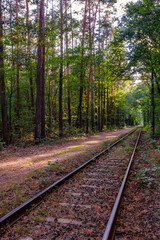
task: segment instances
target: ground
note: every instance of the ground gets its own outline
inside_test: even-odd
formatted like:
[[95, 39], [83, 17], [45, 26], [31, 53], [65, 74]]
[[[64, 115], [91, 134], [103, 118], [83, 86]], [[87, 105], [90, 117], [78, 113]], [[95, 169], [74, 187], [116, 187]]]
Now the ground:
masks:
[[[32, 146], [24, 148], [18, 148], [14, 146], [10, 146], [2, 151], [0, 157], [0, 183], [2, 191], [0, 193], [0, 212], [3, 216], [9, 211], [13, 209], [43, 188], [47, 185], [52, 183], [72, 170], [89, 158], [94, 156], [96, 152], [100, 152], [106, 146], [101, 143], [114, 138], [130, 130], [129, 128], [110, 132], [106, 132], [100, 133], [94, 136], [84, 137], [70, 140], [66, 142], [64, 141], [58, 144], [39, 146]], [[156, 240], [160, 239], [159, 221], [160, 221], [159, 203], [160, 195], [160, 183], [159, 179], [160, 175], [160, 140], [151, 139], [147, 134], [143, 132], [134, 160], [129, 178], [129, 183], [127, 184], [123, 199], [119, 216], [117, 221], [116, 240]], [[12, 187], [3, 185], [11, 182], [14, 180], [18, 182]], [[58, 159], [58, 165], [54, 164]], [[51, 161], [51, 165], [47, 165], [49, 161]], [[33, 171], [36, 169], [42, 169], [39, 171]], [[25, 174], [30, 174], [29, 177]]]
[[94, 147], [101, 144], [105, 141], [114, 139], [116, 137], [129, 131], [131, 128], [124, 128], [126, 129], [114, 130], [116, 131], [102, 132], [97, 134], [93, 136], [87, 136], [80, 138], [76, 138], [66, 142], [64, 140], [60, 143], [52, 145], [45, 145], [40, 147], [39, 145], [30, 146], [25, 148], [21, 147], [12, 146], [12, 145], [5, 149], [0, 153], [0, 186], [7, 184], [16, 180], [22, 178], [27, 174], [34, 171], [34, 170], [47, 167], [48, 161], [55, 162], [58, 160], [59, 162], [62, 160], [73, 157]]
[[160, 173], [160, 140], [155, 140], [150, 138], [149, 134], [143, 132], [143, 133], [140, 139], [139, 146], [136, 152], [133, 163], [124, 195], [121, 205], [120, 213], [117, 222], [116, 240], [156, 240], [160, 239], [160, 230], [159, 226], [160, 222]]

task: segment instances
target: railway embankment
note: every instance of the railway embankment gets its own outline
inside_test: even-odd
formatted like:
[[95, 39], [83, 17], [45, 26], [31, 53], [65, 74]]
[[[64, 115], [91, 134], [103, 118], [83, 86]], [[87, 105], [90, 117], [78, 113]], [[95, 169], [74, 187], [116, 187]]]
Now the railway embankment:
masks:
[[137, 152], [132, 168], [124, 195], [119, 216], [117, 220], [116, 240], [136, 239], [137, 240], [156, 240], [160, 239], [160, 230], [159, 226], [160, 220], [160, 140], [151, 139], [148, 133], [143, 133], [140, 140], [139, 146]]

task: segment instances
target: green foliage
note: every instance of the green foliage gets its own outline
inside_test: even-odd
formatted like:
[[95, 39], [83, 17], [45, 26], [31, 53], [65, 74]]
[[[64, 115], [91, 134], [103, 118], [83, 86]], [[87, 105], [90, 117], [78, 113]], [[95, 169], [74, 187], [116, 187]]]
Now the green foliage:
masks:
[[47, 181], [43, 178], [39, 180], [39, 186], [44, 185], [46, 182]]
[[3, 150], [5, 146], [5, 143], [0, 141], [0, 150]]
[[55, 163], [53, 163], [50, 161], [48, 161], [48, 165], [49, 167], [45, 170], [48, 172], [53, 171], [59, 168], [62, 170], [63, 170], [63, 166], [62, 168], [60, 164], [58, 161], [57, 159]]
[[150, 125], [146, 125], [144, 128], [144, 131], [150, 132]]
[[[127, 5], [127, 14], [123, 17], [122, 22], [123, 27], [120, 28], [119, 34], [122, 40], [127, 41], [129, 51], [128, 52], [128, 57], [130, 60], [130, 66], [136, 66], [137, 68], [145, 70], [146, 72], [150, 72], [153, 68], [156, 72], [157, 65], [157, 61], [160, 56], [159, 45], [160, 26], [159, 19], [160, 12], [159, 3], [152, 1], [147, 0], [145, 1], [139, 1], [136, 3], [131, 3]], [[145, 66], [145, 68], [142, 67]]]
[[140, 170], [136, 177], [137, 180], [141, 180], [143, 182], [144, 186], [150, 187], [154, 187], [152, 186], [158, 182], [156, 181], [155, 181], [154, 177], [157, 177], [157, 174], [160, 174], [160, 167], [155, 166], [151, 169], [144, 169]]
[[160, 103], [160, 65], [159, 67], [160, 51], [159, 39], [160, 31], [160, 23], [159, 19], [160, 13], [160, 8], [159, 1], [154, 1], [145, 0], [141, 1], [137, 1], [136, 3], [131, 3], [127, 4], [126, 9], [126, 14], [123, 16], [122, 21], [118, 29], [116, 30], [115, 41], [117, 44], [120, 42], [127, 45], [126, 55], [128, 59], [128, 64], [127, 68], [132, 73], [139, 72], [139, 75], [142, 80], [143, 81], [133, 88], [133, 91], [128, 95], [127, 100], [131, 107], [129, 111], [132, 116], [139, 122], [143, 122], [144, 126], [149, 125], [150, 119], [150, 106], [151, 102], [150, 97], [150, 83], [151, 73], [155, 74], [154, 75], [155, 83], [154, 85], [155, 89], [155, 94], [154, 98], [155, 104], [155, 124], [156, 128], [155, 132], [159, 134], [160, 128], [159, 120], [160, 118], [160, 113], [159, 109]]
[[143, 141], [146, 141], [140, 149], [141, 153], [140, 157], [136, 160], [136, 164], [139, 169], [137, 172], [136, 179], [141, 181], [140, 182], [144, 185], [142, 186], [152, 187], [156, 186], [158, 180], [160, 176], [160, 172], [159, 153], [159, 138], [158, 140], [151, 138], [150, 133], [149, 135], [147, 131], [143, 136]]
[[[100, 130], [98, 126], [98, 119], [104, 120], [101, 123], [101, 130], [106, 129], [111, 129], [117, 127], [124, 127], [126, 124], [133, 125], [141, 122], [141, 113], [139, 113], [138, 102], [134, 105], [136, 97], [135, 91], [129, 96], [131, 89], [130, 84], [126, 79], [133, 79], [128, 69], [127, 61], [125, 53], [125, 48], [120, 40], [125, 38], [123, 33], [128, 31], [129, 41], [134, 35], [136, 28], [128, 15], [127, 17], [130, 21], [124, 32], [120, 30], [114, 30], [114, 40], [110, 41], [112, 29], [109, 16], [101, 16], [101, 20], [92, 16], [91, 21], [91, 26], [95, 26], [95, 31], [91, 33], [93, 38], [93, 45], [89, 41], [89, 31], [87, 23], [83, 40], [82, 41], [83, 21], [77, 19], [71, 15], [69, 8], [64, 12], [63, 18], [63, 34], [64, 39], [63, 60], [61, 59], [59, 51], [61, 40], [61, 36], [59, 31], [60, 25], [59, 3], [55, 1], [54, 11], [49, 5], [47, 9], [47, 16], [45, 16], [45, 29], [43, 29], [45, 34], [45, 114], [47, 138], [41, 140], [37, 139], [34, 143], [40, 143], [41, 146], [46, 143], [54, 143], [53, 137], [57, 139], [59, 120], [59, 68], [61, 61], [63, 64], [63, 119], [64, 137], [72, 136], [76, 135], [81, 136], [86, 130], [86, 121], [88, 118], [90, 134]], [[37, 1], [28, 1], [29, 5], [29, 16], [26, 15], [26, 7], [25, 2], [20, 0], [18, 3], [18, 18], [16, 18], [14, 1], [7, 5], [4, 11], [6, 18], [4, 36], [4, 52], [6, 93], [8, 116], [8, 122], [10, 138], [10, 142], [23, 142], [27, 139], [33, 140], [35, 129], [36, 95], [37, 67], [37, 62], [38, 58], [37, 53], [39, 29], [39, 25], [37, 15]], [[91, 103], [90, 98], [92, 91], [94, 99], [94, 116], [95, 126], [91, 128], [92, 117], [91, 114]], [[80, 91], [82, 88], [82, 101], [81, 105], [82, 117], [82, 128], [78, 130], [80, 98]], [[102, 0], [101, 7], [110, 9], [116, 0]], [[156, 45], [151, 49], [154, 54], [154, 63], [156, 63], [159, 56]], [[68, 103], [70, 93], [71, 125], [68, 122]], [[142, 45], [143, 49], [148, 49], [148, 43], [145, 37]], [[92, 14], [98, 5], [91, 1]], [[154, 4], [150, 4], [157, 19], [158, 10], [154, 8]], [[136, 10], [141, 14], [138, 8], [130, 10], [129, 14], [134, 15]], [[157, 33], [155, 37], [151, 36], [153, 43], [157, 43]], [[140, 56], [140, 45], [137, 45], [137, 55]], [[91, 83], [90, 72], [92, 66], [93, 83]], [[145, 56], [146, 60], [150, 52], [150, 47]], [[139, 97], [142, 105], [144, 104], [143, 97]], [[100, 22], [100, 37], [97, 31]], [[140, 35], [135, 35], [139, 40], [142, 35], [140, 30]], [[68, 51], [66, 45], [67, 33], [68, 37]], [[132, 48], [133, 42], [131, 41], [130, 49]], [[86, 18], [88, 22], [88, 10]], [[160, 69], [157, 63], [156, 69]], [[140, 18], [138, 18], [138, 22], [140, 25]], [[2, 131], [0, 128], [0, 133], [2, 136]], [[148, 18], [151, 19], [151, 13]], [[69, 73], [66, 71], [69, 67]], [[159, 72], [156, 77], [159, 78]], [[33, 93], [33, 99], [30, 97]]]

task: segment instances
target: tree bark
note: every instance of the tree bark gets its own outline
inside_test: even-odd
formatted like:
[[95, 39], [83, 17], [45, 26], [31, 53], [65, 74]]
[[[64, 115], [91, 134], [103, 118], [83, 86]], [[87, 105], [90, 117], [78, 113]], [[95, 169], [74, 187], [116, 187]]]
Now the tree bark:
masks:
[[62, 104], [62, 100], [63, 88], [62, 90], [63, 84], [63, 4], [62, 0], [60, 0], [60, 19], [61, 17], [60, 22], [60, 55], [61, 57], [60, 62], [60, 66], [59, 83], [59, 137], [63, 137], [63, 113]]
[[110, 103], [109, 99], [110, 95], [109, 88], [107, 85], [107, 128], [110, 127]]
[[160, 95], [160, 85], [157, 79], [157, 75], [154, 71], [154, 77], [157, 87], [158, 94]]
[[89, 0], [89, 44], [90, 52], [89, 50], [90, 58], [89, 74], [89, 80], [91, 87], [91, 122], [92, 130], [94, 130], [94, 101], [93, 86], [93, 77], [92, 62], [92, 50], [93, 44], [92, 42], [93, 38], [92, 40], [91, 25], [91, 6], [90, 1], [92, 0]]
[[153, 137], [155, 132], [155, 127], [154, 129], [155, 125], [154, 112], [154, 74], [152, 70], [151, 77], [151, 137]]
[[[100, 61], [99, 59], [98, 70], [98, 130], [100, 133], [101, 129], [101, 109], [100, 104], [101, 100], [100, 102], [101, 94], [101, 89], [100, 76], [101, 72], [100, 71]], [[100, 60], [100, 0], [99, 2], [99, 41], [98, 46], [99, 58]]]
[[65, 5], [66, 21], [66, 49], [67, 65], [67, 93], [68, 97], [67, 95], [68, 101], [68, 123], [70, 127], [71, 125], [71, 111], [70, 96], [70, 87], [69, 76], [69, 72], [70, 68], [69, 70], [68, 54], [68, 18], [67, 13], [68, 15], [67, 10], [67, 0], [65, 0]]
[[26, 0], [26, 23], [28, 27], [27, 36], [28, 34], [28, 39], [27, 39], [28, 41], [27, 46], [29, 61], [29, 66], [27, 68], [29, 71], [29, 76], [30, 88], [30, 92], [31, 106], [31, 110], [34, 115], [34, 101], [33, 86], [32, 70], [31, 62], [31, 58], [30, 43], [30, 37], [29, 22], [29, 9], [28, 0]]
[[81, 48], [82, 46], [81, 53], [81, 65], [80, 70], [81, 68], [80, 75], [80, 86], [79, 101], [78, 109], [79, 127], [82, 128], [82, 104], [83, 90], [84, 74], [84, 41], [85, 33], [86, 25], [87, 9], [87, 0], [85, 2], [85, 9], [84, 13], [83, 26], [82, 37], [82, 41]]
[[44, 30], [45, 32], [44, 19], [44, 0], [41, 2], [43, 2], [42, 21], [42, 33], [43, 31], [42, 40], [42, 63], [41, 80], [41, 137], [42, 139], [45, 138], [45, 109], [45, 35]]
[[41, 0], [40, 5], [40, 9], [39, 26], [38, 53], [37, 72], [37, 82], [36, 80], [37, 85], [37, 89], [36, 106], [36, 120], [35, 139], [40, 142], [40, 138], [45, 138], [45, 105], [44, 96], [45, 72], [45, 55], [44, 36], [44, 0]]
[[[12, 99], [13, 91], [13, 87], [15, 80], [15, 68], [14, 53], [14, 44], [12, 40], [11, 43], [11, 53], [12, 69], [11, 67], [12, 71], [11, 78], [10, 89], [9, 104], [9, 130], [10, 136], [9, 136], [10, 138], [9, 140], [11, 143], [13, 135], [12, 130]], [[12, 37], [13, 35], [12, 23], [13, 21], [12, 18], [13, 20], [12, 11], [13, 11], [12, 0], [10, 0], [10, 29]]]
[[86, 94], [86, 134], [90, 133], [89, 132], [89, 89], [86, 89], [87, 93]]
[[[19, 73], [20, 69], [18, 68], [20, 68], [19, 63], [19, 41], [18, 37], [19, 39], [19, 33], [17, 28], [17, 40], [16, 51], [17, 57], [16, 55], [17, 61], [17, 65], [16, 63], [17, 67], [16, 75], [17, 89], [16, 88], [17, 96], [17, 107], [16, 105], [17, 118], [19, 121], [20, 117], [20, 96], [19, 81]], [[16, 20], [18, 23], [18, 0], [16, 0]], [[18, 123], [17, 128], [19, 136], [20, 138], [20, 127]]]
[[3, 140], [7, 146], [8, 144], [8, 134], [7, 117], [7, 108], [6, 103], [5, 90], [4, 73], [4, 66], [3, 49], [3, 31], [2, 14], [2, 0], [0, 0], [0, 86], [1, 98], [1, 102], [2, 120], [2, 128]]
[[[102, 61], [102, 66], [101, 70], [102, 68], [101, 73], [102, 77], [101, 86], [101, 97], [102, 95], [101, 100], [101, 132], [103, 129], [105, 123], [106, 125], [105, 112], [105, 83], [103, 78], [104, 72], [104, 64]], [[103, 34], [102, 47], [102, 55], [104, 51], [104, 37], [105, 35], [103, 30]]]

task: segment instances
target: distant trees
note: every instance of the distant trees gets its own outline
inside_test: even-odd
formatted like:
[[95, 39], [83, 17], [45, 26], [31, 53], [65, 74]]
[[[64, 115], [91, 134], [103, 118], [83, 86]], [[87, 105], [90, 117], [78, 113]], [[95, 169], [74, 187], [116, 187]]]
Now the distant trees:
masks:
[[128, 48], [129, 50], [127, 54], [129, 61], [129, 66], [135, 69], [143, 75], [148, 73], [148, 77], [151, 81], [150, 87], [151, 85], [151, 102], [150, 100], [151, 106], [151, 122], [150, 120], [151, 128], [151, 135], [154, 135], [154, 121], [155, 123], [154, 110], [155, 106], [154, 105], [155, 98], [154, 97], [154, 89], [156, 86], [156, 92], [160, 97], [160, 67], [159, 63], [160, 55], [160, 43], [159, 39], [160, 33], [160, 23], [159, 19], [160, 15], [160, 5], [159, 1], [149, 0], [143, 0], [136, 3], [130, 3], [127, 7], [127, 14], [123, 17], [119, 32], [119, 36], [121, 40], [127, 42]]

